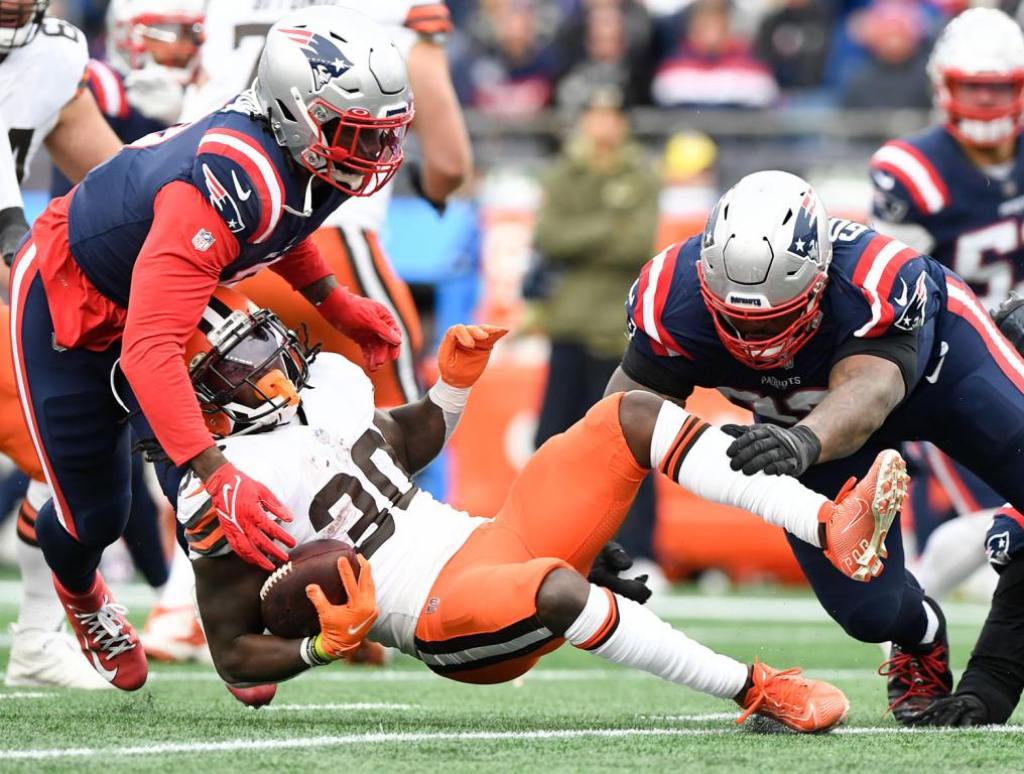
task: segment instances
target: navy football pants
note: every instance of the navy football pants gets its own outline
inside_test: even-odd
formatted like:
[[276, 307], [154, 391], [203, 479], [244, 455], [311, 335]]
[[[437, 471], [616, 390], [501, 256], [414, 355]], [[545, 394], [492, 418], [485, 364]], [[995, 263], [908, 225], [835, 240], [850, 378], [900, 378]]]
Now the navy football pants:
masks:
[[[111, 388], [111, 374], [121, 350], [118, 344], [100, 352], [82, 349], [60, 350], [54, 348], [53, 324], [43, 284], [30, 257], [31, 248], [17, 261], [12, 277], [12, 340], [16, 372], [24, 408], [28, 408], [30, 429], [54, 496], [38, 514], [36, 525], [37, 539], [52, 570], [68, 590], [85, 590], [90, 585], [104, 548], [122, 536], [131, 510], [131, 442], [127, 414], [118, 403]], [[140, 437], [152, 436], [143, 419], [138, 415]]]

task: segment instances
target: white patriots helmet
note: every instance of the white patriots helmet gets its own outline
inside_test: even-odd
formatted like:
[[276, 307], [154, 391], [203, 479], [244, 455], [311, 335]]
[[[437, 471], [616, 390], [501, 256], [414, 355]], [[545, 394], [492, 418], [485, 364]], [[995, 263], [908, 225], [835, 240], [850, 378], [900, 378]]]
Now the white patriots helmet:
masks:
[[[107, 11], [106, 57], [108, 64], [123, 75], [146, 68], [154, 64], [146, 45], [147, 39], [167, 43], [174, 43], [182, 36], [187, 36], [195, 43], [197, 50], [205, 39], [204, 30], [206, 0], [112, 0]], [[198, 66], [198, 55], [184, 68], [173, 68], [183, 84], [193, 77]]]
[[[994, 8], [977, 7], [966, 10], [948, 23], [935, 44], [928, 63], [928, 72], [933, 86], [935, 103], [951, 133], [964, 144], [979, 147], [993, 147], [1015, 136], [1020, 131], [1024, 104], [1024, 34], [1016, 21], [1002, 11]], [[1013, 100], [997, 106], [983, 107], [964, 103], [957, 93], [958, 87], [972, 84], [999, 86], [1012, 90]]]
[[402, 141], [413, 116], [412, 97], [403, 57], [384, 29], [366, 16], [350, 8], [334, 6], [314, 6], [287, 14], [270, 29], [258, 65], [254, 91], [279, 144], [287, 148], [294, 159], [314, 176], [353, 196], [368, 196], [381, 188], [394, 176], [403, 160]]
[[[747, 175], [722, 196], [713, 209], [703, 233], [698, 271], [701, 293], [720, 339], [733, 357], [753, 369], [766, 370], [786, 364], [817, 330], [821, 317], [820, 308], [832, 255], [827, 212], [811, 185], [798, 176], [773, 169]], [[742, 329], [754, 326], [771, 332], [767, 334], [747, 335]]]
[[0, 54], [24, 46], [31, 42], [37, 33], [50, 4], [51, 0], [0, 0]]

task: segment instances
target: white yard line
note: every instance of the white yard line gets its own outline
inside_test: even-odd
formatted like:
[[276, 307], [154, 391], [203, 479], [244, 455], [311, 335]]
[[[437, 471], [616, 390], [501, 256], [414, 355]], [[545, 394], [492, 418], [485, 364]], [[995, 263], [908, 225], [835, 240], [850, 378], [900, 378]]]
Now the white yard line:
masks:
[[[158, 755], [209, 753], [306, 748], [324, 748], [362, 745], [431, 743], [448, 741], [461, 742], [511, 741], [556, 741], [585, 738], [657, 737], [686, 737], [736, 734], [743, 733], [740, 729], [646, 728], [606, 728], [596, 729], [541, 730], [518, 732], [446, 732], [376, 733], [271, 739], [237, 739], [214, 742], [188, 742], [151, 744], [143, 746], [86, 748], [26, 749], [0, 750], [0, 760], [37, 760], [130, 757]], [[900, 727], [866, 727], [840, 728], [832, 733], [843, 735], [930, 735], [954, 733], [1022, 733], [1021, 726], [997, 726], [974, 729], [911, 729]]]
[[361, 702], [357, 703], [332, 703], [310, 704], [284, 704], [262, 707], [263, 712], [272, 711], [302, 712], [306, 711], [363, 710], [397, 710], [402, 711], [414, 709], [416, 705], [397, 703], [386, 703]]
[[44, 692], [17, 691], [6, 693], [0, 692], [0, 701], [12, 699], [39, 699], [54, 698], [61, 694]]

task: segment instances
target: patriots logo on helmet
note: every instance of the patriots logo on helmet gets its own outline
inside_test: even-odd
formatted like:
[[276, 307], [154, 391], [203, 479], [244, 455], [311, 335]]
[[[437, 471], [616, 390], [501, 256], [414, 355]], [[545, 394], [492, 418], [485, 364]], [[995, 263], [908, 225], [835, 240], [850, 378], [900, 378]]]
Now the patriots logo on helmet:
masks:
[[812, 191], [808, 191], [804, 197], [800, 207], [796, 214], [793, 231], [793, 238], [788, 250], [792, 254], [816, 262], [818, 261], [817, 229], [817, 216], [814, 210], [814, 199]]
[[310, 65], [314, 82], [314, 91], [318, 92], [333, 79], [339, 77], [349, 70], [353, 65], [345, 56], [335, 43], [323, 36], [306, 29], [291, 28], [281, 30], [291, 40], [299, 44]]

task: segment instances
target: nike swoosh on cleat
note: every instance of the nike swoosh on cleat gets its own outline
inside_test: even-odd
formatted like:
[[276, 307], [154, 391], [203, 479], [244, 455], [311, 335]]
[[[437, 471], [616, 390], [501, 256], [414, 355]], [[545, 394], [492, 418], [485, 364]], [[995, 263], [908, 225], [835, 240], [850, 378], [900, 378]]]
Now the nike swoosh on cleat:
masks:
[[867, 504], [863, 499], [857, 498], [857, 502], [859, 506], [859, 512], [851, 519], [840, 533], [840, 534], [844, 534], [854, 527], [860, 519], [868, 513], [870, 509]]
[[112, 683], [117, 675], [117, 668], [111, 669], [106, 668], [101, 665], [99, 657], [95, 652], [90, 651], [89, 655], [93, 665], [96, 670], [103, 678]]

